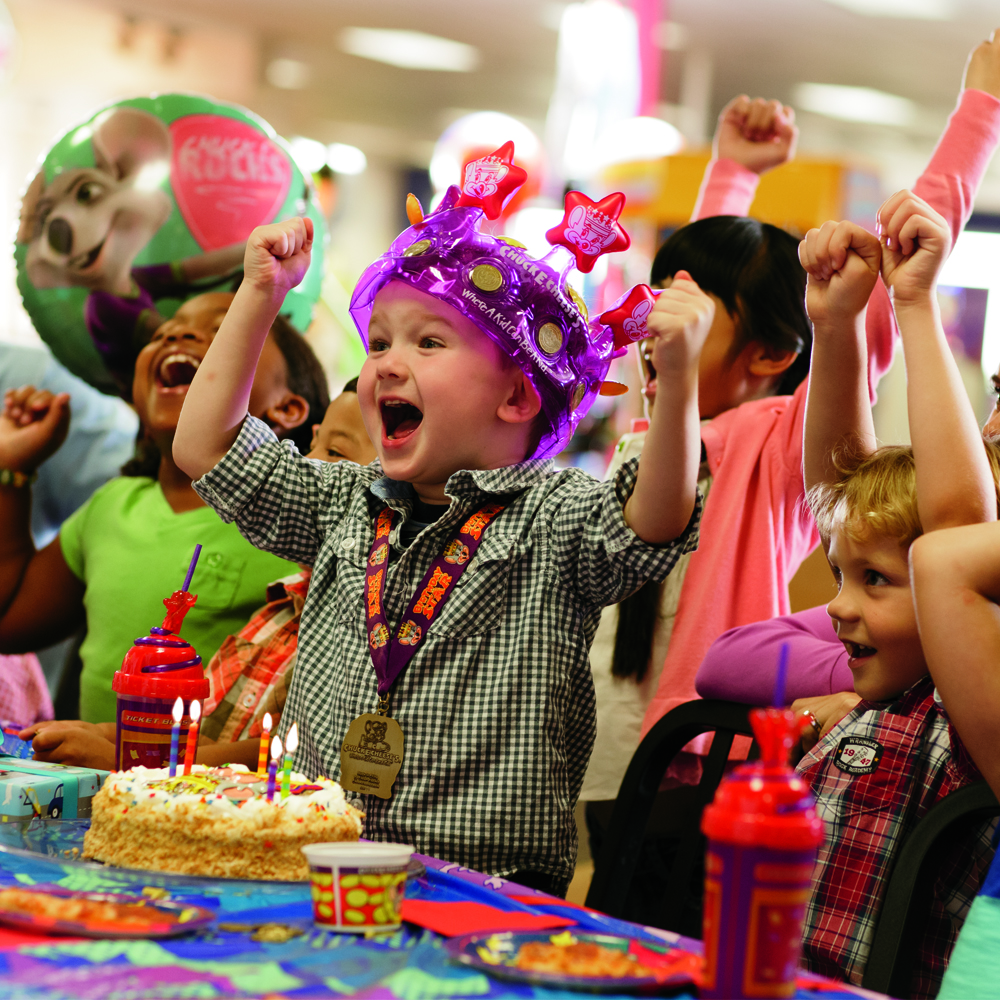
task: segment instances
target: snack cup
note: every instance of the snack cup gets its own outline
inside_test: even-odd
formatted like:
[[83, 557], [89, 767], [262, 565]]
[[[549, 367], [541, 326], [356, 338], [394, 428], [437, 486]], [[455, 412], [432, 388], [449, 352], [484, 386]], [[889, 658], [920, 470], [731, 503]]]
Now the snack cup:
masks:
[[401, 922], [400, 910], [405, 888], [406, 872], [414, 847], [407, 845], [384, 843], [331, 842], [307, 845], [301, 848], [309, 864], [314, 920], [317, 924], [336, 931], [365, 933], [397, 929]]

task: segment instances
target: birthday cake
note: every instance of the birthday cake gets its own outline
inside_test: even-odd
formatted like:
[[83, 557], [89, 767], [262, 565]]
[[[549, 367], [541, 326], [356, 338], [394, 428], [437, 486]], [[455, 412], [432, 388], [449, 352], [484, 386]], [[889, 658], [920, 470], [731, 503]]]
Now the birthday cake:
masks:
[[363, 814], [347, 803], [341, 785], [322, 777], [308, 783], [302, 774], [292, 772], [287, 797], [281, 798], [280, 786], [269, 803], [266, 796], [267, 778], [240, 765], [217, 768], [194, 765], [189, 775], [169, 776], [169, 769], [139, 767], [111, 774], [93, 801], [91, 826], [85, 835], [83, 856], [116, 866], [208, 876], [271, 880], [308, 880], [309, 868], [300, 848], [307, 843], [359, 840]]

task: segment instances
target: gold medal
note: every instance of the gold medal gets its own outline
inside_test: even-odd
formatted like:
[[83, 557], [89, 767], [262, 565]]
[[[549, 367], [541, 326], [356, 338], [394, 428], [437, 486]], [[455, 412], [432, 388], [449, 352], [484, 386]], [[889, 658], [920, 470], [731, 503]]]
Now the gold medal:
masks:
[[352, 721], [341, 748], [340, 783], [344, 789], [365, 794], [373, 794], [384, 799], [391, 798], [393, 785], [401, 767], [404, 743], [403, 733], [397, 722], [386, 715], [366, 713]]

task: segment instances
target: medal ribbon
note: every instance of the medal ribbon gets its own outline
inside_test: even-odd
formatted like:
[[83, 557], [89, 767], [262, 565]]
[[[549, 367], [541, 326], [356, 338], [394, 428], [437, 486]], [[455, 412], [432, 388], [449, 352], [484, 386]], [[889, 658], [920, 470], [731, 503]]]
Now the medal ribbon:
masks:
[[388, 507], [384, 508], [376, 520], [376, 530], [366, 568], [366, 616], [369, 650], [378, 681], [378, 694], [384, 698], [426, 637], [430, 625], [453, 592], [458, 581], [468, 567], [480, 544], [483, 532], [494, 517], [503, 509], [503, 505], [487, 504], [471, 515], [458, 530], [456, 537], [446, 544], [421, 581], [403, 616], [401, 624], [393, 637], [385, 612], [384, 595], [389, 558], [389, 536], [393, 522], [393, 511]]

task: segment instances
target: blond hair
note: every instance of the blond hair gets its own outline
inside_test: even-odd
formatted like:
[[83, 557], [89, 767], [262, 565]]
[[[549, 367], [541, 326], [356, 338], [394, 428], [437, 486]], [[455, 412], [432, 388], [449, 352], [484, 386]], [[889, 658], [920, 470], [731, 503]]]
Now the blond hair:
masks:
[[[820, 484], [809, 490], [807, 499], [822, 537], [827, 542], [836, 528], [842, 529], [855, 541], [865, 540], [873, 534], [897, 539], [902, 547], [908, 547], [924, 530], [918, 514], [914, 457], [909, 446], [884, 446], [866, 455], [854, 444], [837, 450], [832, 457], [837, 477], [836, 482]], [[1000, 480], [1000, 444], [984, 440], [984, 446], [995, 484]]]

